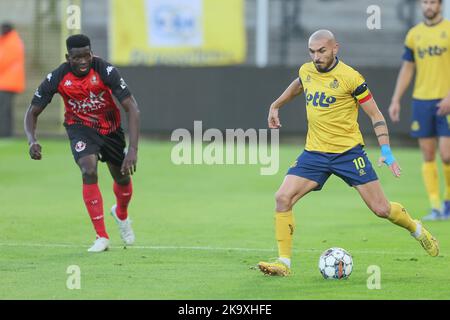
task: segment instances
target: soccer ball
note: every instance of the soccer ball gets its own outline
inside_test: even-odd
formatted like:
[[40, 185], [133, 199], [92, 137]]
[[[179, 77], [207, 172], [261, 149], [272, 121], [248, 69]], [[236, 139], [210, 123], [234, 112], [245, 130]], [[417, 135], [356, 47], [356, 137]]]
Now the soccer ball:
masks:
[[322, 275], [326, 279], [345, 279], [349, 277], [352, 271], [353, 267], [353, 263], [352, 256], [345, 250], [341, 248], [330, 248], [323, 252], [319, 259], [319, 269]]

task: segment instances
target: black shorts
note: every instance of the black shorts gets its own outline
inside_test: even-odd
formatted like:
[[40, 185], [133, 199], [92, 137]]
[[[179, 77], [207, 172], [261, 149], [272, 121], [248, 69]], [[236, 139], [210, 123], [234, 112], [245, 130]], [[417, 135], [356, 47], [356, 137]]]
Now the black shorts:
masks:
[[102, 135], [92, 128], [77, 124], [66, 126], [66, 129], [70, 142], [72, 153], [76, 162], [81, 158], [85, 156], [94, 154], [98, 155], [100, 161], [104, 162], [108, 162], [116, 166], [121, 166], [125, 156], [125, 149], [126, 145], [124, 133], [121, 127], [114, 132], [107, 135]]

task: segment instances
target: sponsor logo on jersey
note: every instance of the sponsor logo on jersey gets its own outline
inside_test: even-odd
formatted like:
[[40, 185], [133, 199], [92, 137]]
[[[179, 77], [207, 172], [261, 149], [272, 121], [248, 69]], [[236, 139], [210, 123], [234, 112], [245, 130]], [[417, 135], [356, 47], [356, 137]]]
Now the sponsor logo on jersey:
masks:
[[106, 91], [103, 91], [97, 95], [92, 92], [91, 91], [89, 97], [82, 100], [68, 99], [68, 103], [71, 107], [73, 112], [78, 113], [86, 113], [101, 109], [106, 106], [106, 102], [103, 96], [105, 92]]
[[307, 89], [305, 91], [306, 105], [312, 104], [315, 107], [319, 107], [317, 106], [324, 107], [328, 107], [335, 102], [336, 102], [336, 98], [332, 96], [326, 96], [325, 92], [320, 92], [316, 91], [315, 93], [309, 93]]
[[423, 48], [418, 47], [417, 50], [417, 51], [419, 58], [423, 59], [424, 58], [427, 56], [433, 57], [434, 56], [440, 56], [447, 51], [447, 48], [445, 47], [440, 47], [436, 45], [435, 46], [431, 46]]
[[85, 150], [86, 146], [86, 143], [82, 141], [78, 141], [75, 145], [75, 150], [76, 152], [80, 152], [84, 150]]
[[72, 84], [71, 80], [66, 80], [64, 84], [65, 87], [68, 87], [72, 85]]

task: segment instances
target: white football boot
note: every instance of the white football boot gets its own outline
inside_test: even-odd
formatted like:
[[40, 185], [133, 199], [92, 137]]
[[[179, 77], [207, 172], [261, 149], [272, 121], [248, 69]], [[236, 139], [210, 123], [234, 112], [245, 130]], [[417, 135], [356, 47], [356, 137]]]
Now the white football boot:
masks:
[[126, 220], [120, 220], [117, 215], [116, 212], [117, 205], [114, 205], [111, 209], [111, 214], [114, 218], [118, 224], [121, 237], [125, 244], [126, 245], [131, 245], [133, 244], [135, 240], [135, 236], [131, 226], [131, 222], [132, 222], [128, 216]]
[[96, 239], [92, 247], [91, 247], [86, 251], [91, 252], [102, 252], [108, 250], [109, 246], [109, 239], [102, 237], [100, 237]]

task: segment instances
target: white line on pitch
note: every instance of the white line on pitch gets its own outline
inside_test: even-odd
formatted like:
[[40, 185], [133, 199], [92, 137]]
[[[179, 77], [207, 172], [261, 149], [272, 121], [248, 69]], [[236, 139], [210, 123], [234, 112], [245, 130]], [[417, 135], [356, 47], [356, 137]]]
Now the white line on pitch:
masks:
[[[161, 250], [176, 250], [221, 251], [262, 252], [276, 252], [278, 249], [258, 248], [250, 248], [228, 247], [219, 247], [197, 246], [141, 246], [128, 246], [127, 249]], [[0, 247], [25, 247], [70, 248], [86, 248], [89, 246], [71, 244], [41, 243], [0, 243]], [[359, 250], [352, 250], [351, 254], [368, 254], [391, 255], [401, 255], [403, 256], [408, 255], [413, 256], [421, 254], [420, 249], [416, 252], [394, 251]], [[322, 249], [294, 249], [293, 252], [305, 253], [312, 252], [320, 252], [325, 251]], [[113, 249], [119, 249], [124, 248], [124, 246], [109, 246]]]

